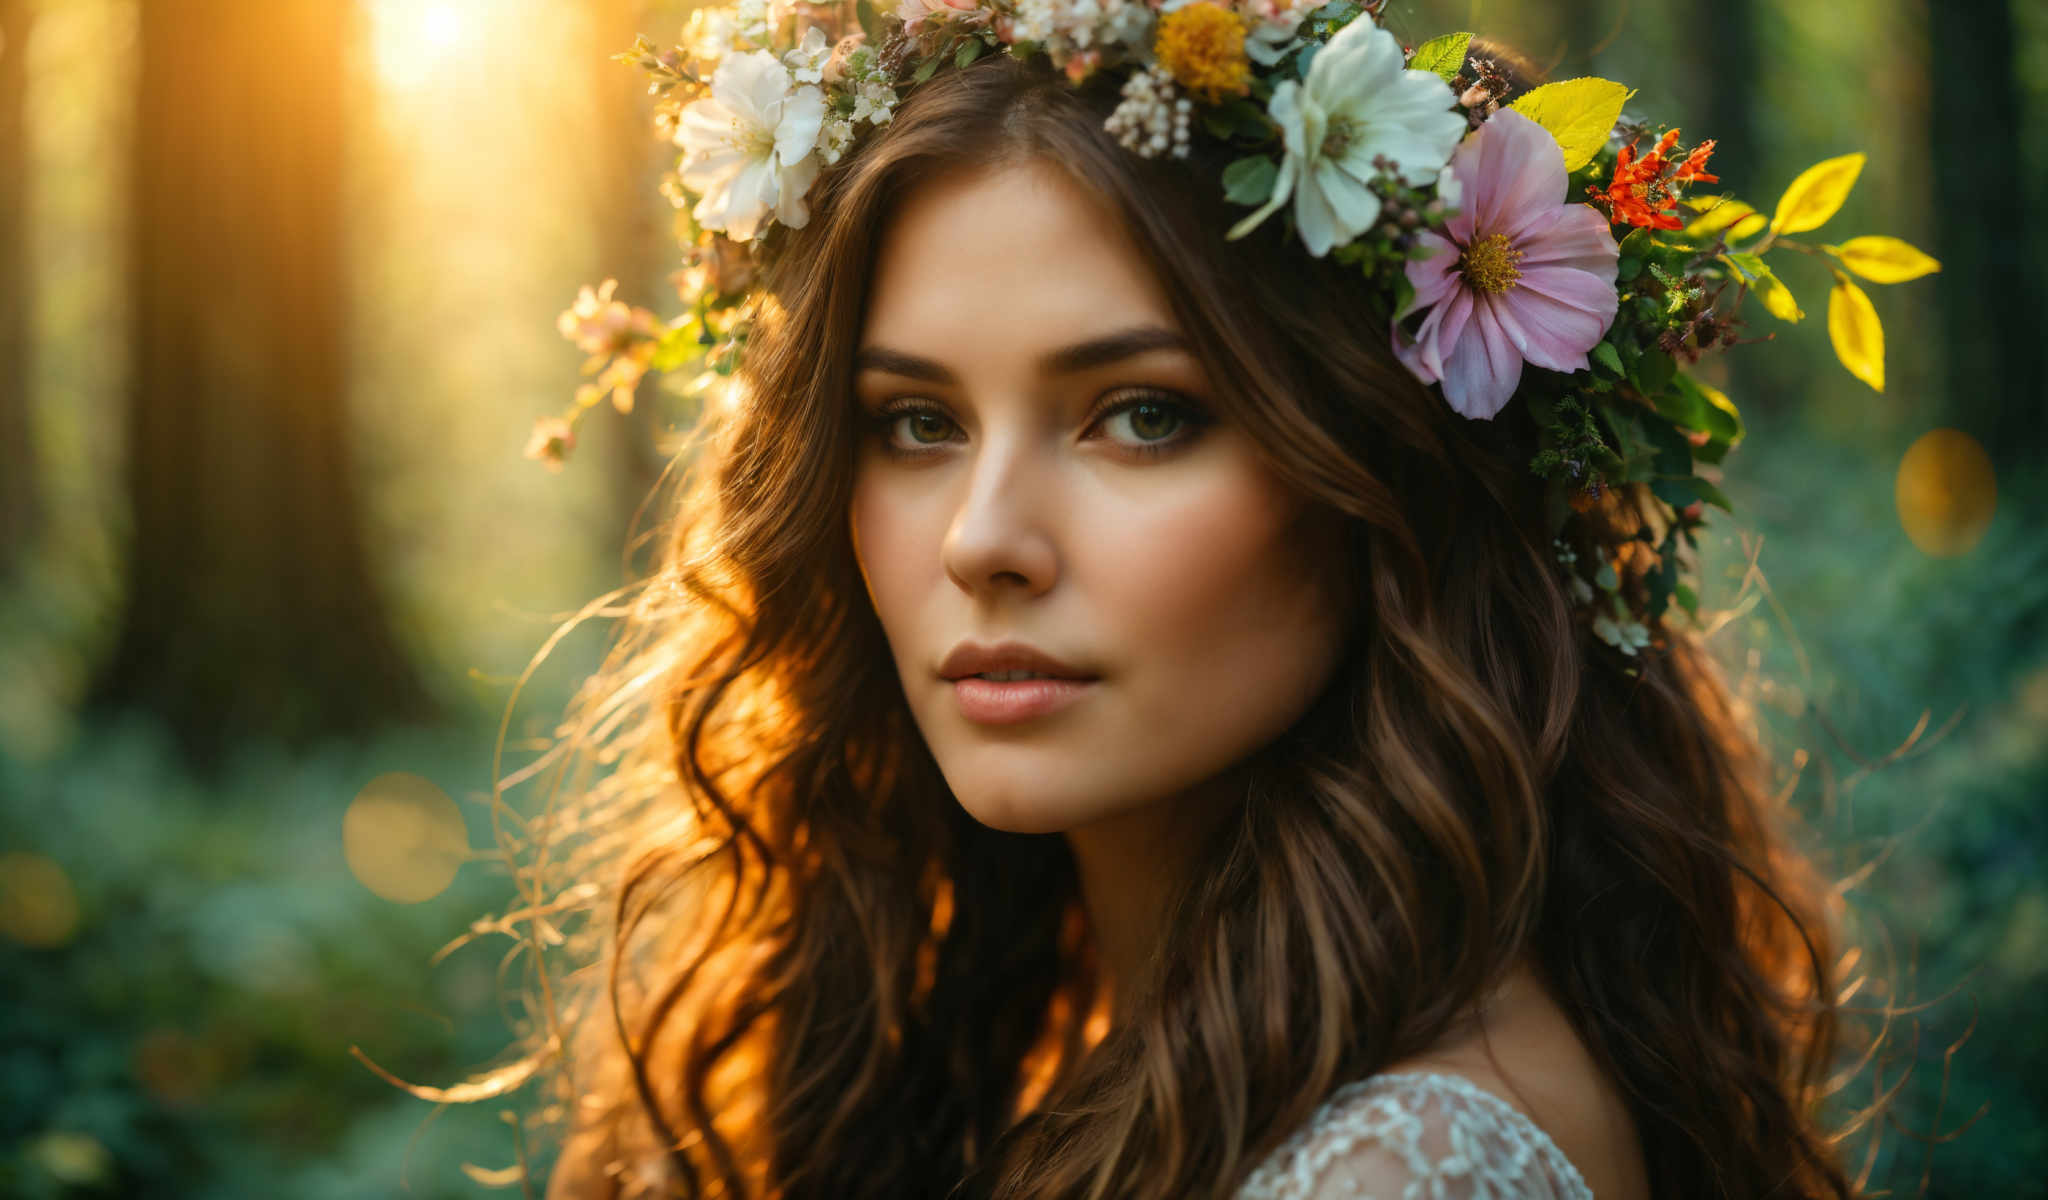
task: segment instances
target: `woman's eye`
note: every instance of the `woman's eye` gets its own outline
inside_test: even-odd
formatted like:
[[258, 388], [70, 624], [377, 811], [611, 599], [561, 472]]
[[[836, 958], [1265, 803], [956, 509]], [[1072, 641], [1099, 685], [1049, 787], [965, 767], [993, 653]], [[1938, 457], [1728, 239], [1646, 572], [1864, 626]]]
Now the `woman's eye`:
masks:
[[891, 424], [901, 421], [907, 422], [911, 440], [919, 444], [939, 444], [945, 440], [950, 421], [942, 415], [928, 410], [913, 410], [891, 414]]
[[[1147, 457], [1161, 455], [1191, 440], [1198, 428], [1209, 421], [1205, 410], [1159, 391], [1123, 392], [1124, 400], [1112, 399], [1099, 406], [1088, 428], [1104, 430], [1111, 440], [1128, 450]], [[945, 412], [923, 403], [898, 403], [876, 412], [872, 423], [885, 448], [898, 455], [915, 456], [933, 452], [953, 437], [959, 427]]]
[[1166, 441], [1188, 420], [1181, 405], [1154, 400], [1125, 403], [1111, 410], [1102, 420], [1105, 427], [1113, 428], [1120, 422], [1130, 431], [1136, 441], [1146, 443]]

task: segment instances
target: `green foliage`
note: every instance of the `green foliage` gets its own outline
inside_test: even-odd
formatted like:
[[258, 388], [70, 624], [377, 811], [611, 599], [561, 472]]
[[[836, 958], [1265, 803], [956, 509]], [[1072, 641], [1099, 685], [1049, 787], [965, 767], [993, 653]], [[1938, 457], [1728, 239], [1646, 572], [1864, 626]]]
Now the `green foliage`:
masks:
[[1447, 83], [1454, 81], [1464, 65], [1473, 34], [1466, 32], [1458, 32], [1434, 38], [1418, 47], [1408, 64], [1408, 69], [1430, 71], [1442, 77]]
[[1265, 203], [1270, 196], [1277, 180], [1278, 164], [1265, 155], [1255, 155], [1235, 160], [1226, 167], [1222, 176], [1226, 199], [1232, 203], [1255, 206]]
[[[399, 1194], [453, 1200], [478, 1194], [459, 1166], [464, 1160], [497, 1168], [514, 1160], [513, 1133], [496, 1112], [521, 1100], [435, 1109], [378, 1079], [349, 1053], [352, 1044], [401, 1077], [432, 1085], [452, 1082], [492, 1058], [510, 1038], [497, 1005], [497, 945], [478, 942], [432, 967], [433, 953], [478, 914], [505, 902], [508, 885], [482, 866], [465, 867], [453, 886], [430, 902], [403, 906], [376, 897], [353, 879], [342, 860], [342, 812], [364, 782], [392, 767], [438, 776], [453, 796], [470, 794], [489, 735], [482, 727], [440, 739], [404, 734], [355, 750], [336, 748], [293, 759], [252, 745], [219, 782], [187, 777], [162, 739], [145, 726], [89, 728], [71, 751], [35, 768], [0, 755], [0, 844], [57, 863], [77, 898], [77, 932], [54, 948], [31, 948], [0, 938], [0, 969], [7, 979], [9, 1035], [0, 1051], [0, 1188], [15, 1196], [344, 1197]], [[471, 811], [471, 845], [489, 845], [488, 819]]]

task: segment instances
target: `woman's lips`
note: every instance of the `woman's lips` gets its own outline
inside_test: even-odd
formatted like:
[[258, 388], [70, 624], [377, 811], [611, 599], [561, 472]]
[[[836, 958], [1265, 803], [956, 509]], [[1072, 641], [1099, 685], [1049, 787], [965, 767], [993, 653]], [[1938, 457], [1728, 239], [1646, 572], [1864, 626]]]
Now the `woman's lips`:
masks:
[[967, 675], [952, 682], [961, 714], [968, 720], [983, 724], [1009, 724], [1033, 719], [1059, 710], [1080, 699], [1097, 684], [1097, 680], [1045, 678], [1000, 682]]

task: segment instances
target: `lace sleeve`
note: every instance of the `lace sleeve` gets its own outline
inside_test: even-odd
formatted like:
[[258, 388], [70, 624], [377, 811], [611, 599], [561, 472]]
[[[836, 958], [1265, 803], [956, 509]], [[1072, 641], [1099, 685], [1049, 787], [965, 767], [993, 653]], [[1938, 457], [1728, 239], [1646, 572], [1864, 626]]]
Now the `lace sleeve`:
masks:
[[1540, 1128], [1506, 1101], [1459, 1076], [1430, 1072], [1395, 1072], [1340, 1086], [1308, 1121], [1255, 1170], [1236, 1194], [1238, 1200], [1594, 1200], [1580, 1173]]

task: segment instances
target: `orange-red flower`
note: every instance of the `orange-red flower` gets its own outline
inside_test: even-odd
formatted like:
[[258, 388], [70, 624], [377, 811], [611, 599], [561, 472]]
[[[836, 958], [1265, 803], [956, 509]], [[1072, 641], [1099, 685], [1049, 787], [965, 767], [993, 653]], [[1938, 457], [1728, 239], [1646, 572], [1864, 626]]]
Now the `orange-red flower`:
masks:
[[1719, 183], [1719, 177], [1704, 170], [1716, 142], [1704, 141], [1679, 162], [1671, 162], [1670, 157], [1681, 131], [1675, 128], [1665, 133], [1650, 152], [1638, 158], [1633, 140], [1619, 151], [1612, 181], [1605, 191], [1590, 187], [1597, 202], [1604, 201], [1613, 222], [1667, 230], [1681, 229], [1685, 223], [1676, 216], [1680, 184], [1695, 182]]

